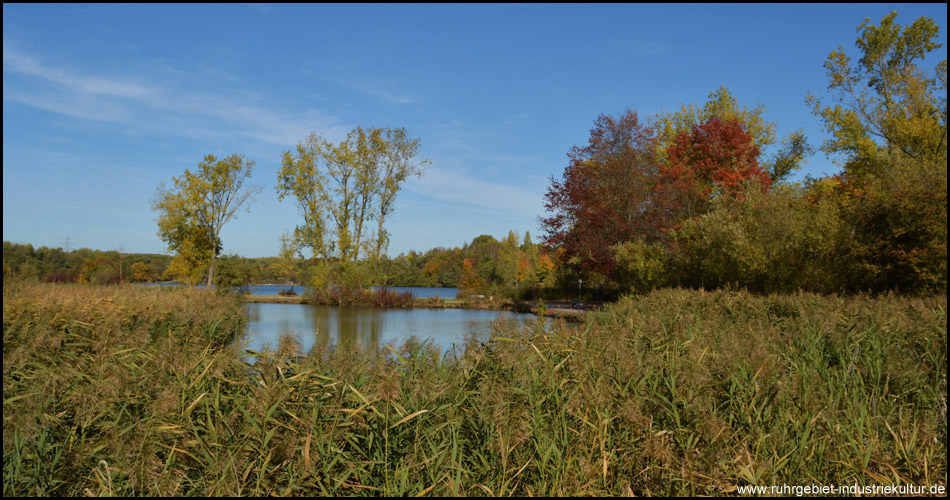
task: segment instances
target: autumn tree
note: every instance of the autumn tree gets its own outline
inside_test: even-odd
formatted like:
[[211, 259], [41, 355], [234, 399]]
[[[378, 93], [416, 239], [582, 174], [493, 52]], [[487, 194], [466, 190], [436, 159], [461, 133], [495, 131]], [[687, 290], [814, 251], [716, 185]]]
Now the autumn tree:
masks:
[[582, 147], [574, 146], [568, 154], [569, 162], [560, 180], [551, 177], [551, 184], [545, 195], [545, 209], [551, 215], [540, 219], [545, 235], [545, 243], [551, 246], [563, 248], [571, 262], [583, 269], [606, 275], [613, 273], [614, 265], [612, 246], [620, 242], [643, 238], [653, 241], [661, 237], [661, 229], [655, 216], [652, 197], [658, 168], [656, 152], [656, 138], [652, 129], [642, 124], [635, 112], [628, 110], [618, 118], [605, 115], [599, 115], [591, 132], [588, 144]]
[[483, 282], [478, 275], [475, 268], [476, 262], [476, 258], [467, 258], [463, 260], [462, 269], [462, 275], [457, 286], [464, 290], [475, 290], [482, 286]]
[[896, 11], [883, 18], [877, 27], [867, 19], [858, 27], [859, 35], [855, 43], [863, 55], [856, 65], [841, 47], [831, 52], [824, 65], [828, 75], [832, 104], [828, 105], [810, 92], [806, 100], [815, 114], [819, 116], [832, 137], [824, 142], [822, 150], [829, 154], [844, 155], [843, 168], [849, 177], [860, 178], [882, 167], [881, 156], [887, 152], [929, 164], [942, 162], [945, 169], [947, 154], [947, 68], [945, 59], [936, 64], [933, 76], [919, 66], [929, 52], [942, 46], [935, 41], [940, 29], [932, 19], [921, 17], [905, 28], [895, 22]]
[[750, 181], [766, 187], [772, 182], [758, 161], [759, 149], [753, 138], [736, 119], [727, 121], [714, 117], [696, 126], [688, 133], [684, 131], [677, 135], [667, 152], [667, 161], [660, 166], [655, 190], [657, 194], [654, 206], [661, 214], [664, 227], [669, 228], [684, 220], [696, 217], [706, 212], [711, 199], [718, 196], [733, 197], [745, 188]]
[[833, 189], [847, 231], [843, 232], [841, 261], [848, 270], [843, 280], [847, 289], [880, 291], [897, 289], [911, 293], [929, 293], [947, 289], [947, 74], [946, 59], [937, 63], [933, 74], [920, 66], [928, 54], [942, 45], [935, 43], [940, 31], [933, 19], [921, 17], [905, 28], [896, 23], [897, 12], [891, 12], [875, 26], [867, 18], [858, 28], [859, 36], [855, 43], [862, 56], [855, 65], [842, 47], [832, 51], [824, 64], [829, 80], [830, 106], [810, 93], [807, 98], [813, 112], [821, 118], [832, 137], [822, 145], [823, 152], [838, 156], [844, 172], [827, 182]]
[[166, 190], [161, 183], [153, 202], [153, 210], [162, 213], [157, 220], [159, 235], [174, 255], [163, 275], [164, 278], [182, 281], [187, 285], [199, 281], [210, 263], [212, 253], [211, 248], [211, 240], [207, 235], [206, 228], [198, 226], [185, 199], [185, 194], [180, 190], [176, 191]]
[[702, 105], [692, 104], [684, 104], [676, 112], [661, 112], [650, 118], [649, 122], [657, 131], [658, 153], [661, 160], [667, 158], [668, 150], [682, 133], [690, 133], [694, 128], [715, 118], [725, 122], [735, 122], [739, 123], [762, 153], [770, 151], [768, 159], [761, 160], [763, 169], [767, 172], [773, 183], [787, 179], [789, 175], [800, 168], [808, 157], [814, 152], [802, 130], [794, 131], [777, 142], [776, 123], [768, 121], [764, 118], [766, 107], [760, 103], [752, 107], [740, 104], [727, 87], [722, 86], [708, 94], [708, 101]]
[[[295, 152], [284, 151], [278, 177], [277, 192], [280, 200], [293, 195], [305, 223], [295, 229], [294, 235], [300, 245], [311, 249], [314, 256], [323, 259], [325, 276], [331, 258], [338, 259], [345, 273], [349, 264], [365, 257], [374, 262], [378, 261], [388, 245], [389, 236], [383, 226], [393, 211], [396, 195], [408, 176], [421, 175], [428, 160], [419, 158], [419, 140], [410, 138], [405, 129], [375, 128], [365, 129], [358, 127], [349, 133], [344, 141], [334, 144], [314, 133], [297, 145]], [[375, 220], [377, 225], [376, 233], [371, 236], [370, 223]]]
[[152, 209], [158, 212], [159, 236], [180, 259], [172, 265], [182, 268], [184, 275], [193, 276], [195, 265], [207, 259], [208, 263], [207, 285], [210, 290], [213, 280], [215, 260], [221, 248], [221, 231], [224, 225], [233, 219], [239, 207], [246, 205], [261, 191], [262, 187], [244, 183], [250, 178], [254, 162], [239, 154], [233, 154], [221, 159], [208, 154], [193, 173], [186, 169], [182, 176], [173, 178], [173, 188], [167, 190], [162, 182], [152, 202]]
[[145, 262], [134, 262], [131, 266], [133, 273], [133, 281], [140, 282], [150, 282], [154, 281], [156, 272], [155, 267]]

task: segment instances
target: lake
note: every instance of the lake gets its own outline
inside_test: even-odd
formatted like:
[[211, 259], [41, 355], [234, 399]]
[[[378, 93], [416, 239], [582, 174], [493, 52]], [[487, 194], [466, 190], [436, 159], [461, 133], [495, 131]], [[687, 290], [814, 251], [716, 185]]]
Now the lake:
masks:
[[370, 348], [381, 347], [391, 342], [398, 346], [413, 335], [420, 341], [428, 340], [440, 346], [444, 353], [456, 345], [461, 347], [469, 336], [487, 340], [494, 320], [505, 319], [531, 325], [537, 320], [535, 315], [492, 310], [446, 309], [415, 308], [411, 309], [393, 309], [358, 307], [322, 306], [302, 304], [247, 303], [249, 321], [244, 348], [261, 352], [268, 346], [276, 350], [281, 334], [295, 334], [300, 342], [302, 353], [307, 353], [315, 345], [325, 343], [339, 345], [357, 342]]
[[[286, 334], [296, 335], [301, 345], [302, 354], [306, 354], [315, 345], [325, 343], [336, 345], [357, 342], [370, 348], [378, 348], [391, 342], [399, 345], [413, 335], [420, 341], [428, 340], [440, 346], [444, 352], [464, 343], [470, 337], [488, 339], [492, 322], [502, 319], [533, 325], [536, 315], [493, 310], [403, 308], [395, 309], [358, 307], [319, 306], [306, 304], [246, 303], [249, 321], [244, 341], [244, 348], [260, 352], [267, 348], [276, 349], [281, 335]], [[433, 298], [455, 299], [457, 295], [457, 288], [423, 287], [383, 287], [399, 292], [409, 291], [417, 298]], [[275, 295], [288, 285], [254, 285], [249, 287], [251, 295]], [[294, 290], [301, 296], [306, 292], [307, 287], [295, 286]]]

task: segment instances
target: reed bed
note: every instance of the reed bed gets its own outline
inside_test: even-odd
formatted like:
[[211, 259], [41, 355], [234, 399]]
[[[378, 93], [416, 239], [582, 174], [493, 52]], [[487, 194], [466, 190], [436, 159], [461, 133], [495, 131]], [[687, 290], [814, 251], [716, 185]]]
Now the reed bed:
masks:
[[301, 357], [297, 340], [288, 336], [249, 367], [227, 341], [242, 329], [239, 303], [199, 292], [43, 285], [4, 287], [4, 495], [619, 495], [734, 494], [738, 485], [825, 484], [947, 484], [946, 375], [946, 298], [829, 297], [806, 294], [757, 297], [743, 293], [664, 290], [622, 300], [579, 325], [495, 323], [492, 338], [448, 353], [414, 339], [378, 349], [320, 346]]
[[311, 304], [318, 305], [347, 306], [394, 308], [406, 308], [413, 307], [414, 303], [412, 292], [399, 292], [385, 288], [367, 289], [356, 287], [330, 287], [310, 290], [306, 296], [306, 301]]

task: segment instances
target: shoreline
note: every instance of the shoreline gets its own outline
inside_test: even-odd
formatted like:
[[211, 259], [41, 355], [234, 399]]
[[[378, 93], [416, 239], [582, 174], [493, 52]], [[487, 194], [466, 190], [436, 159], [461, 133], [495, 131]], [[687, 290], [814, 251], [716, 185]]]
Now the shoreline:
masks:
[[[461, 299], [438, 299], [416, 298], [412, 308], [428, 309], [439, 308], [493, 310], [527, 313], [545, 317], [562, 318], [569, 320], [579, 320], [588, 314], [589, 309], [571, 309], [569, 305], [561, 306], [557, 303], [547, 304], [543, 315], [536, 303], [526, 303], [519, 307], [510, 302], [485, 303], [481, 302], [471, 303]], [[303, 296], [255, 295], [246, 295], [241, 297], [242, 302], [250, 303], [307, 304]]]

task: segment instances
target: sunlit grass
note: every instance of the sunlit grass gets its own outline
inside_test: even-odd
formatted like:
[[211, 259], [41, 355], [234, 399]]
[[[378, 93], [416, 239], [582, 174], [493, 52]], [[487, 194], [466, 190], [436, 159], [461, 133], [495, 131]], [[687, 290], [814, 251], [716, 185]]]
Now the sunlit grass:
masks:
[[237, 299], [181, 290], [33, 285], [4, 288], [4, 495], [620, 495], [725, 494], [744, 484], [946, 484], [946, 298], [828, 297], [807, 294], [757, 297], [742, 293], [665, 290], [622, 301], [580, 325], [496, 323], [490, 342], [470, 341], [466, 349], [448, 353], [411, 339], [402, 345], [366, 350], [354, 345], [316, 347], [306, 356], [298, 356], [299, 342], [288, 336], [249, 368], [229, 344], [244, 327]]

